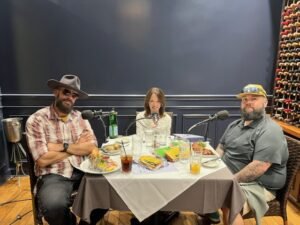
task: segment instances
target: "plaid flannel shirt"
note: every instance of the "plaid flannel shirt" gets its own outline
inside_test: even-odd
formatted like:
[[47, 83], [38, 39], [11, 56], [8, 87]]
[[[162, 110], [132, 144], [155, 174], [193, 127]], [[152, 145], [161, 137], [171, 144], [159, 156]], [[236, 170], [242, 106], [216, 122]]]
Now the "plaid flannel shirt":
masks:
[[[35, 161], [48, 152], [47, 143], [70, 143], [68, 144], [76, 143], [80, 136], [82, 132], [87, 131], [94, 133], [88, 121], [82, 119], [80, 111], [73, 110], [69, 115], [67, 121], [63, 122], [62, 120], [53, 109], [53, 105], [39, 110], [28, 118], [26, 125], [26, 133], [28, 145], [33, 157]], [[73, 166], [78, 167], [83, 160], [82, 156], [71, 155], [71, 156], [59, 162], [50, 165], [44, 168], [42, 168], [35, 164], [35, 172], [37, 176], [39, 176], [51, 173], [54, 174], [58, 174], [70, 178], [73, 172]], [[97, 147], [97, 141], [95, 135], [93, 142]]]

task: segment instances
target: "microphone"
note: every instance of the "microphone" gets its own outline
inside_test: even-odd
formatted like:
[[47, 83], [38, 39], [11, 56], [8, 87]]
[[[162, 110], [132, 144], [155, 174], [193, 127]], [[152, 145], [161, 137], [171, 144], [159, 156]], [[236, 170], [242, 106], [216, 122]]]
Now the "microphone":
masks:
[[159, 114], [156, 112], [155, 112], [151, 114], [151, 118], [152, 118], [154, 123], [157, 124], [159, 119], [160, 119]]
[[83, 119], [88, 120], [95, 118], [98, 118], [101, 122], [103, 127], [105, 140], [106, 141], [107, 139], [106, 126], [104, 121], [103, 118], [104, 117], [109, 115], [109, 112], [104, 112], [101, 110], [95, 111], [97, 110], [91, 111], [93, 110], [85, 110], [81, 112], [81, 115]]
[[210, 116], [210, 120], [218, 119], [223, 120], [227, 118], [228, 118], [229, 114], [230, 113], [226, 110], [221, 110], [223, 111], [220, 111], [216, 113], [211, 117]]
[[214, 120], [218, 119], [223, 120], [227, 118], [228, 118], [229, 114], [230, 113], [226, 110], [223, 110], [218, 112], [213, 115], [209, 116], [209, 118], [199, 122], [193, 125], [188, 129], [188, 133], [193, 129], [198, 126], [204, 123]]
[[82, 118], [84, 119], [88, 119], [86, 120], [92, 119], [96, 117], [100, 117], [104, 115], [105, 115], [105, 116], [109, 114], [109, 112], [104, 112], [101, 110], [96, 111], [95, 109], [95, 111], [89, 110], [85, 110], [81, 112]]

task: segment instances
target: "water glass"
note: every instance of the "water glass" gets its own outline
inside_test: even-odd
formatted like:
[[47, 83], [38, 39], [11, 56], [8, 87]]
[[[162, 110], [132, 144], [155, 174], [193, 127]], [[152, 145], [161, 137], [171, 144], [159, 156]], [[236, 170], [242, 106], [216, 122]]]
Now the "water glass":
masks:
[[157, 134], [157, 139], [156, 139], [159, 146], [162, 147], [160, 146], [165, 146], [167, 145], [167, 141], [168, 135], [167, 136], [166, 132], [161, 132]]
[[132, 138], [132, 151], [134, 160], [138, 160], [142, 152], [143, 144], [142, 138], [141, 137], [137, 135], [133, 135]]
[[188, 163], [190, 156], [190, 142], [188, 140], [180, 139], [178, 140], [179, 150], [179, 158], [180, 162], [184, 164]]
[[195, 175], [200, 173], [201, 169], [201, 165], [202, 155], [201, 153], [195, 152], [193, 151], [190, 158], [190, 173]]
[[145, 143], [146, 147], [154, 147], [154, 131], [150, 129], [146, 129], [148, 130], [145, 130]]

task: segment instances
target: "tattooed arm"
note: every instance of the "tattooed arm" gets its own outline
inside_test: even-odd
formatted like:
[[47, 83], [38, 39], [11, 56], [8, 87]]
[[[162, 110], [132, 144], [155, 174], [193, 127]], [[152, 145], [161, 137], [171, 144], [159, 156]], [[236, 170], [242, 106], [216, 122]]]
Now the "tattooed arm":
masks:
[[245, 167], [242, 170], [235, 174], [235, 176], [238, 182], [250, 182], [255, 180], [262, 175], [268, 170], [272, 163], [255, 160], [254, 160]]

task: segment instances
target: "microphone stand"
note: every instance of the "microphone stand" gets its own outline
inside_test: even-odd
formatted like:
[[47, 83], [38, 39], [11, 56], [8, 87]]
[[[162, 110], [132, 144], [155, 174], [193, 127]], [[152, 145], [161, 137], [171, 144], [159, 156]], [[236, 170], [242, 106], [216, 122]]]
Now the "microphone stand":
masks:
[[229, 115], [228, 111], [226, 110], [222, 110], [224, 111], [220, 111], [213, 115], [210, 115], [209, 118], [208, 118], [193, 125], [188, 129], [188, 133], [193, 129], [198, 126], [204, 123], [207, 123], [207, 125], [205, 129], [204, 140], [207, 141], [208, 132], [209, 126], [209, 122], [213, 120], [219, 119], [222, 120], [226, 119]]
[[208, 134], [209, 127], [210, 122], [209, 124], [209, 122], [211, 121], [207, 121], [204, 135], [204, 140], [206, 143]]
[[208, 132], [209, 128], [209, 124], [211, 124], [209, 122], [217, 118], [216, 117], [215, 115], [214, 115], [210, 115], [212, 116], [208, 116], [210, 117], [193, 125], [188, 129], [188, 133], [193, 129], [198, 126], [202, 124], [206, 123], [206, 126], [204, 136], [204, 141], [207, 141]]
[[152, 119], [152, 117], [144, 117], [137, 119], [130, 123], [126, 129], [125, 132], [126, 136], [128, 136], [128, 132], [129, 128], [131, 128], [133, 124], [135, 124], [137, 121], [147, 119]]
[[109, 114], [109, 113], [104, 112], [104, 116], [103, 114], [101, 115], [96, 116], [97, 119], [100, 120], [103, 127], [104, 131], [105, 142], [107, 142], [107, 130], [106, 132], [107, 128], [106, 130], [107, 127], [103, 119], [104, 118], [110, 115]]
[[99, 120], [100, 120], [103, 127], [104, 131], [105, 142], [107, 142], [107, 128], [106, 130], [107, 126], [106, 127], [105, 123], [103, 119], [104, 118], [110, 115], [110, 112], [106, 112], [101, 110], [98, 111], [86, 110], [82, 112], [82, 118], [85, 120], [90, 120], [94, 118], [95, 118]]
[[99, 119], [101, 121], [104, 131], [105, 143], [107, 140], [107, 131], [106, 130], [107, 126], [106, 126], [102, 116], [99, 116], [98, 120]]

